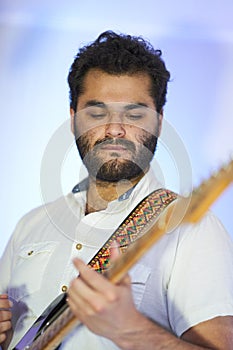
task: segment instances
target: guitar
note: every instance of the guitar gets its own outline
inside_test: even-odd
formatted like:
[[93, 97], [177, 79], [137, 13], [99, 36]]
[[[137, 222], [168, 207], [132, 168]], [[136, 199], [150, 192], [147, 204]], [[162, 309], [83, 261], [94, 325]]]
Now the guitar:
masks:
[[[233, 159], [228, 164], [222, 167], [217, 173], [212, 175], [208, 180], [204, 181], [189, 195], [185, 197], [179, 197], [168, 206], [166, 208], [155, 221], [151, 220], [150, 226], [145, 228], [145, 232], [127, 248], [127, 251], [118, 258], [110, 267], [106, 272], [105, 275], [111, 282], [115, 283], [119, 282], [129, 269], [146, 253], [149, 248], [159, 240], [165, 232], [172, 231], [174, 228], [183, 223], [196, 223], [205, 213], [211, 205], [230, 184], [233, 180]], [[66, 294], [64, 293], [56, 298], [36, 321], [25, 335], [15, 347], [13, 350], [48, 350], [57, 349], [66, 335], [74, 329], [74, 327], [81, 326], [81, 322], [73, 315], [66, 301]]]

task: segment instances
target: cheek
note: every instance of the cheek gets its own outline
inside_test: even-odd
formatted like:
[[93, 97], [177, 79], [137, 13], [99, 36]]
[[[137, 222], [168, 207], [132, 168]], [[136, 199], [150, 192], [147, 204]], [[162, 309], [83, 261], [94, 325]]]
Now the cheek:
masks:
[[149, 136], [147, 132], [141, 132], [140, 134], [136, 135], [136, 139], [135, 137], [137, 143], [140, 145], [141, 145], [147, 140], [148, 136]]
[[96, 128], [90, 127], [83, 127], [82, 125], [78, 124], [76, 124], [76, 136], [79, 137], [83, 137], [88, 139], [90, 143], [95, 142], [95, 140], [99, 139], [103, 135], [103, 131], [102, 128], [100, 128], [94, 127]]
[[151, 133], [146, 130], [145, 129], [133, 126], [128, 126], [128, 129], [126, 134], [126, 138], [131, 141], [134, 142], [140, 146], [142, 144], [149, 138], [151, 137]]
[[[102, 141], [105, 137], [105, 136], [101, 131], [101, 130], [95, 128], [95, 129], [90, 130], [81, 134], [79, 131], [78, 141], [79, 147], [80, 148], [82, 148], [82, 151], [85, 152], [85, 153], [91, 151], [89, 150], [93, 150], [97, 142]], [[77, 136], [76, 137], [77, 139]]]
[[148, 149], [150, 152], [154, 153], [156, 146], [157, 142], [157, 138], [155, 135], [148, 132], [144, 132], [139, 135], [138, 134], [137, 141], [137, 146], [138, 152], [144, 152], [145, 149], [144, 148]]

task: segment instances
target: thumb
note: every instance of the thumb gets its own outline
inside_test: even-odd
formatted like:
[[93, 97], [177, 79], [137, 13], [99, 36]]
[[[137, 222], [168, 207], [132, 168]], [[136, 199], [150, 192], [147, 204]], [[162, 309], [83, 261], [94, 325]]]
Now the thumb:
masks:
[[113, 262], [117, 260], [117, 258], [121, 255], [119, 243], [117, 241], [113, 241], [113, 242], [110, 247], [110, 253], [111, 261], [113, 261]]
[[[119, 243], [116, 241], [115, 241], [111, 244], [110, 249], [110, 253], [111, 261], [114, 262], [120, 258], [121, 253]], [[131, 279], [128, 273], [126, 273], [117, 284], [121, 284], [130, 285], [131, 283]]]

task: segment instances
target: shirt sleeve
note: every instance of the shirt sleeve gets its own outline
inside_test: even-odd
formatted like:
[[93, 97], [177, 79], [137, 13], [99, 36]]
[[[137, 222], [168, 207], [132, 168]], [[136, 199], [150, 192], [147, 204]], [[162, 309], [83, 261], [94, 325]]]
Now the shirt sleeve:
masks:
[[176, 255], [169, 283], [167, 296], [169, 320], [174, 333], [180, 336], [187, 330], [199, 323], [213, 318], [219, 316], [233, 315], [233, 241], [217, 218], [210, 211], [198, 224], [185, 226], [180, 228], [180, 240], [177, 249]]

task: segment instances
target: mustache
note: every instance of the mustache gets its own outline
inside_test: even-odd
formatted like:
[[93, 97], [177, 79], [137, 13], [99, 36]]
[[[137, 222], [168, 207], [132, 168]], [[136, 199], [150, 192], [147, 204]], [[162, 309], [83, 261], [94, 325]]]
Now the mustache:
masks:
[[105, 139], [98, 140], [95, 142], [94, 147], [97, 148], [104, 145], [118, 145], [122, 146], [127, 149], [133, 152], [137, 151], [136, 150], [136, 147], [134, 143], [131, 141], [124, 139], [119, 139], [103, 138]]

